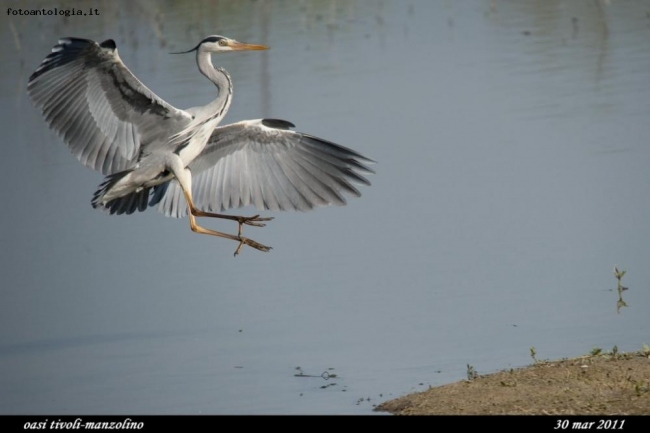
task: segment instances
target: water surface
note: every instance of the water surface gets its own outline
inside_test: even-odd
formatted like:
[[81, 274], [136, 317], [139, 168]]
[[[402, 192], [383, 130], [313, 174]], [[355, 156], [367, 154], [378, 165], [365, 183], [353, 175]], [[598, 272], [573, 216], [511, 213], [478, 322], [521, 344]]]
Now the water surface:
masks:
[[[465, 378], [468, 363], [480, 373], [529, 364], [529, 348], [535, 345], [538, 358], [577, 356], [597, 347], [635, 350], [648, 341], [650, 210], [649, 138], [650, 3], [643, 1], [336, 2], [322, 1], [119, 2], [101, 4], [99, 17], [0, 16], [3, 32], [0, 119], [5, 136], [0, 168], [4, 208], [0, 216], [1, 307], [0, 322], [0, 414], [369, 414], [381, 400]], [[289, 120], [304, 131], [353, 148], [378, 161], [372, 186], [347, 205], [308, 213], [277, 213], [266, 229], [246, 228], [249, 237], [275, 248], [267, 254], [247, 249], [235, 260], [233, 243], [191, 233], [187, 220], [167, 219], [153, 210], [127, 217], [107, 216], [91, 208], [90, 199], [102, 177], [79, 164], [29, 101], [24, 90], [29, 76], [62, 35], [115, 40], [127, 66], [158, 95], [179, 108], [209, 103], [215, 91], [197, 71], [192, 56], [167, 56], [167, 52], [192, 48], [201, 38], [214, 33], [273, 47], [270, 51], [219, 55], [213, 61], [231, 71], [236, 91], [228, 122], [267, 116]], [[616, 314], [614, 264], [627, 270], [625, 299], [630, 306]], [[205, 225], [232, 233], [235, 225], [209, 221]], [[60, 7], [87, 7], [85, 2], [63, 2]]]

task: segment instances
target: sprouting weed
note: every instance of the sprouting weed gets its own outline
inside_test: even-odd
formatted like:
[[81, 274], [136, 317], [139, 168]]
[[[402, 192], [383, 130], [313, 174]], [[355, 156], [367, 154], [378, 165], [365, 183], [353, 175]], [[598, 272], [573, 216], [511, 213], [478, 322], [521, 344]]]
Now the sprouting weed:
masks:
[[479, 375], [473, 366], [469, 364], [467, 364], [467, 377], [470, 381], [478, 378], [480, 376]]
[[622, 293], [629, 289], [622, 285], [622, 277], [626, 274], [627, 270], [619, 270], [616, 265], [614, 268], [614, 274], [618, 282], [617, 289], [619, 297], [617, 304], [617, 313], [620, 313], [620, 309], [627, 306], [626, 302], [622, 299]]

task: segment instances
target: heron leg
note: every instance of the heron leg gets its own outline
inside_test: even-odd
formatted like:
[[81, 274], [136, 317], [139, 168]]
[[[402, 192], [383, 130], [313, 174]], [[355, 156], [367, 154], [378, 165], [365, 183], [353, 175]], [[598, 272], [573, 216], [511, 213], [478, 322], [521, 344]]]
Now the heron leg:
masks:
[[[169, 167], [175, 175], [178, 180], [185, 197], [190, 210], [189, 215], [191, 230], [197, 233], [206, 234], [229, 239], [240, 242], [234, 254], [237, 257], [244, 245], [247, 245], [263, 252], [267, 252], [272, 248], [242, 236], [242, 224], [256, 225], [257, 221], [265, 221], [269, 219], [256, 219], [260, 216], [249, 218], [207, 213], [199, 210], [194, 205], [191, 193], [191, 173], [188, 169], [184, 169], [179, 163], [181, 159], [177, 157], [169, 159]], [[238, 235], [232, 235], [205, 228], [196, 223], [196, 216], [210, 216], [239, 221], [239, 226]]]
[[233, 220], [238, 221], [240, 232], [243, 224], [259, 227], [263, 227], [267, 224], [260, 223], [263, 221], [269, 221], [273, 220], [273, 217], [262, 217], [258, 214], [251, 217], [236, 216], [230, 215], [211, 213], [205, 212], [195, 208], [191, 207], [191, 213], [198, 217], [209, 217], [225, 219]]
[[205, 228], [197, 224], [194, 215], [189, 214], [191, 230], [197, 233], [211, 235], [226, 238], [240, 242], [234, 254], [236, 256], [239, 254], [244, 245], [247, 245], [263, 252], [267, 252], [272, 248], [261, 244], [251, 239], [241, 236], [241, 226], [237, 236]]

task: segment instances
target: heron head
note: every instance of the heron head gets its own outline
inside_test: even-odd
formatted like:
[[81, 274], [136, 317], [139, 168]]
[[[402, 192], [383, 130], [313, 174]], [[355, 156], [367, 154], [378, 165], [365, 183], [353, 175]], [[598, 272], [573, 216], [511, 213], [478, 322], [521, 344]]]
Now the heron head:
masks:
[[217, 53], [223, 52], [238, 51], [261, 50], [268, 50], [270, 47], [263, 45], [243, 43], [223, 36], [215, 35], [205, 37], [197, 46], [190, 50], [182, 52], [170, 53], [173, 54], [177, 54], [193, 52], [193, 51]]

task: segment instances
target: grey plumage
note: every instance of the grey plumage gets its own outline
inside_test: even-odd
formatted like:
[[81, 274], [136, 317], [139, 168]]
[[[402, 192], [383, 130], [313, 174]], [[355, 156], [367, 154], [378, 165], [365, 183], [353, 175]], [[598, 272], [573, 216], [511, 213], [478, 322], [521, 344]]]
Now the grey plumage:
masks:
[[139, 81], [122, 63], [112, 39], [99, 44], [93, 41], [76, 38], [65, 38], [60, 40], [29, 80], [28, 93], [35, 105], [41, 109], [46, 120], [52, 129], [58, 133], [69, 147], [75, 157], [85, 165], [108, 175], [130, 168], [136, 163], [140, 154], [148, 144], [167, 141], [170, 135], [188, 125], [192, 117], [186, 112], [175, 108], [158, 97]]
[[[264, 119], [244, 121], [224, 126], [217, 126], [228, 111], [232, 98], [233, 82], [225, 69], [212, 67], [211, 54], [225, 51], [264, 50], [266, 46], [245, 44], [217, 35], [207, 37], [189, 52], [195, 52], [199, 71], [217, 87], [218, 97], [206, 106], [180, 110], [163, 101], [136, 78], [121, 61], [114, 40], [108, 40], [101, 43], [79, 38], [62, 38], [30, 78], [26, 89], [33, 102], [42, 112], [48, 125], [60, 135], [75, 157], [85, 165], [107, 176], [93, 196], [92, 205], [114, 214], [129, 214], [155, 206], [165, 215], [179, 217], [189, 215], [192, 230], [239, 241], [238, 253], [243, 243], [266, 252], [269, 248], [241, 236], [242, 224], [261, 226], [260, 222], [271, 218], [240, 217], [211, 213], [253, 204], [260, 210], [309, 210], [318, 206], [346, 204], [345, 195], [361, 196], [354, 184], [371, 184], [363, 175], [374, 172], [366, 165], [371, 160], [350, 149], [310, 135], [293, 131], [294, 124], [280, 119]], [[195, 223], [195, 216], [233, 219], [239, 222], [239, 235], [235, 236], [206, 229]]]
[[[356, 196], [362, 195], [352, 183], [370, 185], [369, 181], [359, 173], [373, 173], [372, 169], [361, 163], [372, 161], [352, 150], [310, 135], [288, 130], [291, 123], [275, 119], [262, 119], [240, 122], [216, 128], [199, 158], [188, 165], [193, 174], [193, 195], [195, 206], [207, 212], [217, 212], [253, 204], [259, 210], [285, 211], [290, 210], [307, 211], [320, 206], [347, 204], [344, 193]], [[153, 195], [151, 203], [167, 216], [181, 217], [187, 215], [187, 207], [177, 181], [171, 180], [166, 187], [158, 189]]]

